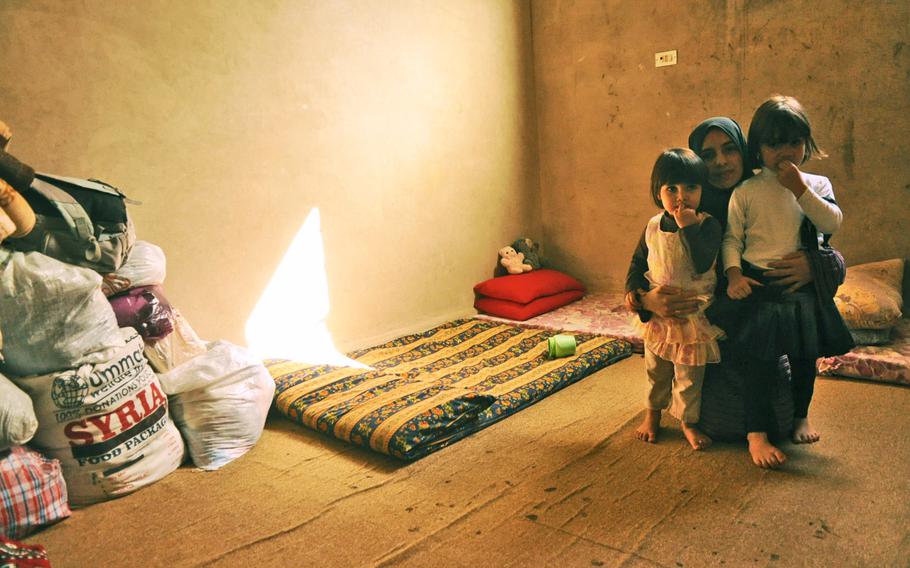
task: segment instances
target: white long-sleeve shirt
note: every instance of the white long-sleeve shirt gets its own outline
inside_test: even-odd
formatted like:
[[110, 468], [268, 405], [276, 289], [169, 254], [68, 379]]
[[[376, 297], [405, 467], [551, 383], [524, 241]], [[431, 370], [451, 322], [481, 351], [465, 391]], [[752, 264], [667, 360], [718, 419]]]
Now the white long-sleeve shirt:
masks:
[[769, 263], [801, 248], [799, 230], [804, 218], [808, 217], [821, 233], [832, 234], [839, 228], [843, 218], [842, 212], [838, 206], [823, 198], [834, 199], [833, 187], [827, 177], [801, 172], [802, 178], [809, 188], [797, 200], [790, 190], [780, 184], [775, 173], [764, 167], [760, 173], [744, 182], [733, 191], [729, 204], [727, 227], [722, 244], [722, 256], [725, 270], [734, 267], [741, 267], [744, 260], [761, 269], [767, 269]]

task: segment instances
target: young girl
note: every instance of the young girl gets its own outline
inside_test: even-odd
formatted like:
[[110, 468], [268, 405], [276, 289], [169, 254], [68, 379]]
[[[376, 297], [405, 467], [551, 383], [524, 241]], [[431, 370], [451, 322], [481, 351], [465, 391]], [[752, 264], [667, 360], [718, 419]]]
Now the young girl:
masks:
[[767, 431], [772, 431], [771, 386], [779, 357], [786, 353], [791, 367], [795, 417], [793, 439], [797, 444], [818, 442], [819, 434], [810, 426], [807, 415], [814, 387], [816, 358], [844, 353], [854, 346], [851, 337], [831, 298], [818, 296], [813, 286], [804, 286], [789, 294], [780, 287], [769, 286], [764, 273], [772, 261], [800, 249], [815, 248], [840, 226], [843, 214], [835, 202], [831, 182], [825, 177], [801, 172], [799, 167], [813, 156], [824, 156], [812, 136], [810, 123], [801, 105], [792, 97], [774, 96], [762, 104], [754, 114], [748, 134], [749, 157], [763, 169], [757, 175], [743, 182], [733, 193], [729, 204], [727, 229], [722, 244], [723, 265], [729, 282], [727, 292], [742, 312], [736, 329], [728, 329], [732, 348], [746, 378], [745, 417], [750, 452], [756, 464], [767, 468], [785, 460], [786, 456], [768, 440]]
[[714, 267], [722, 236], [720, 224], [716, 219], [698, 210], [703, 186], [707, 177], [707, 166], [695, 153], [687, 149], [675, 148], [664, 151], [658, 158], [651, 175], [651, 195], [656, 205], [665, 211], [649, 220], [633, 257], [629, 275], [644, 275], [640, 282], [635, 276], [627, 280], [627, 304], [639, 306], [638, 291], [661, 285], [669, 285], [697, 292], [702, 305], [696, 314], [676, 317], [651, 316], [644, 325], [645, 360], [650, 387], [645, 418], [636, 432], [638, 438], [647, 442], [655, 442], [659, 428], [661, 412], [669, 407], [672, 399], [676, 416], [680, 419], [683, 432], [693, 449], [700, 450], [710, 445], [711, 439], [696, 428], [700, 412], [700, 395], [706, 364], [719, 361], [719, 348], [716, 340], [723, 332], [709, 323], [703, 312], [711, 300], [717, 280]]

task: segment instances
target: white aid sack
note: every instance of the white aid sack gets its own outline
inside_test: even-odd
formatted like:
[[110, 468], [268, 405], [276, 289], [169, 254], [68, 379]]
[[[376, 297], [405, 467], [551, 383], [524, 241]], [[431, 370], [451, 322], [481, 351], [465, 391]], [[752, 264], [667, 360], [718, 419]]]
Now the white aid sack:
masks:
[[207, 351], [159, 376], [164, 392], [169, 395], [174, 419], [185, 438], [191, 459], [197, 467], [207, 470], [215, 470], [244, 454], [256, 444], [261, 434], [275, 391], [275, 382], [261, 361], [246, 349], [225, 341], [209, 342]]
[[37, 428], [38, 423], [30, 397], [4, 376], [0, 374], [0, 451], [5, 450], [12, 446], [24, 444], [31, 440]]
[[0, 368], [8, 376], [37, 375], [102, 362], [110, 359], [114, 350], [122, 348], [124, 344], [113, 310], [100, 289], [101, 276], [93, 270], [64, 263], [37, 252], [13, 252], [0, 246], [0, 320], [3, 326], [3, 355], [5, 360]]
[[87, 505], [129, 493], [164, 477], [179, 467], [185, 454], [185, 447], [178, 430], [170, 419], [167, 398], [144, 356], [142, 339], [133, 328], [122, 328], [120, 332], [125, 344], [108, 362], [40, 376], [13, 378], [14, 382], [32, 397], [39, 423], [38, 430], [31, 443], [61, 463], [71, 506]]

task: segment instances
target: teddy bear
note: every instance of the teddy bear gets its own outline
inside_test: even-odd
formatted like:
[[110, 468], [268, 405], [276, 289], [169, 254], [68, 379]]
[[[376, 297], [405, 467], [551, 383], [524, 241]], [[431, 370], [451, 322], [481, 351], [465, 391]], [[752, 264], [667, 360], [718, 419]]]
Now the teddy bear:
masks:
[[531, 271], [533, 267], [525, 262], [523, 253], [518, 252], [511, 246], [505, 246], [498, 251], [501, 258], [500, 262], [502, 266], [506, 268], [507, 272], [511, 274], [518, 274]]
[[518, 252], [524, 255], [524, 262], [530, 265], [535, 270], [539, 270], [542, 266], [539, 250], [539, 244], [528, 238], [522, 237], [515, 240], [511, 246]]

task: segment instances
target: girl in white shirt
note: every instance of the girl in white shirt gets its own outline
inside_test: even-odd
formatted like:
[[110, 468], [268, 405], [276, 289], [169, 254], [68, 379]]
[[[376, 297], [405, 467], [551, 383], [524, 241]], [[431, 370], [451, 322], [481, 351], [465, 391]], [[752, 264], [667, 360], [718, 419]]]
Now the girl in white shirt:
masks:
[[757, 175], [745, 181], [733, 193], [729, 203], [728, 223], [722, 246], [723, 265], [729, 282], [727, 294], [743, 311], [735, 328], [726, 330], [746, 376], [745, 411], [750, 453], [756, 463], [781, 463], [787, 458], [767, 437], [773, 430], [770, 392], [779, 356], [786, 354], [790, 360], [794, 403], [794, 427], [792, 438], [795, 443], [814, 443], [821, 437], [809, 423], [807, 415], [816, 376], [815, 361], [818, 357], [842, 354], [853, 347], [852, 338], [832, 299], [819, 297], [812, 286], [804, 286], [791, 294], [771, 285], [763, 275], [771, 262], [797, 250], [818, 246], [839, 228], [844, 216], [835, 201], [831, 183], [826, 177], [802, 172], [798, 167], [814, 156], [824, 156], [812, 136], [810, 122], [801, 105], [793, 97], [773, 96], [756, 110], [749, 129], [748, 142], [750, 156], [762, 169]]

